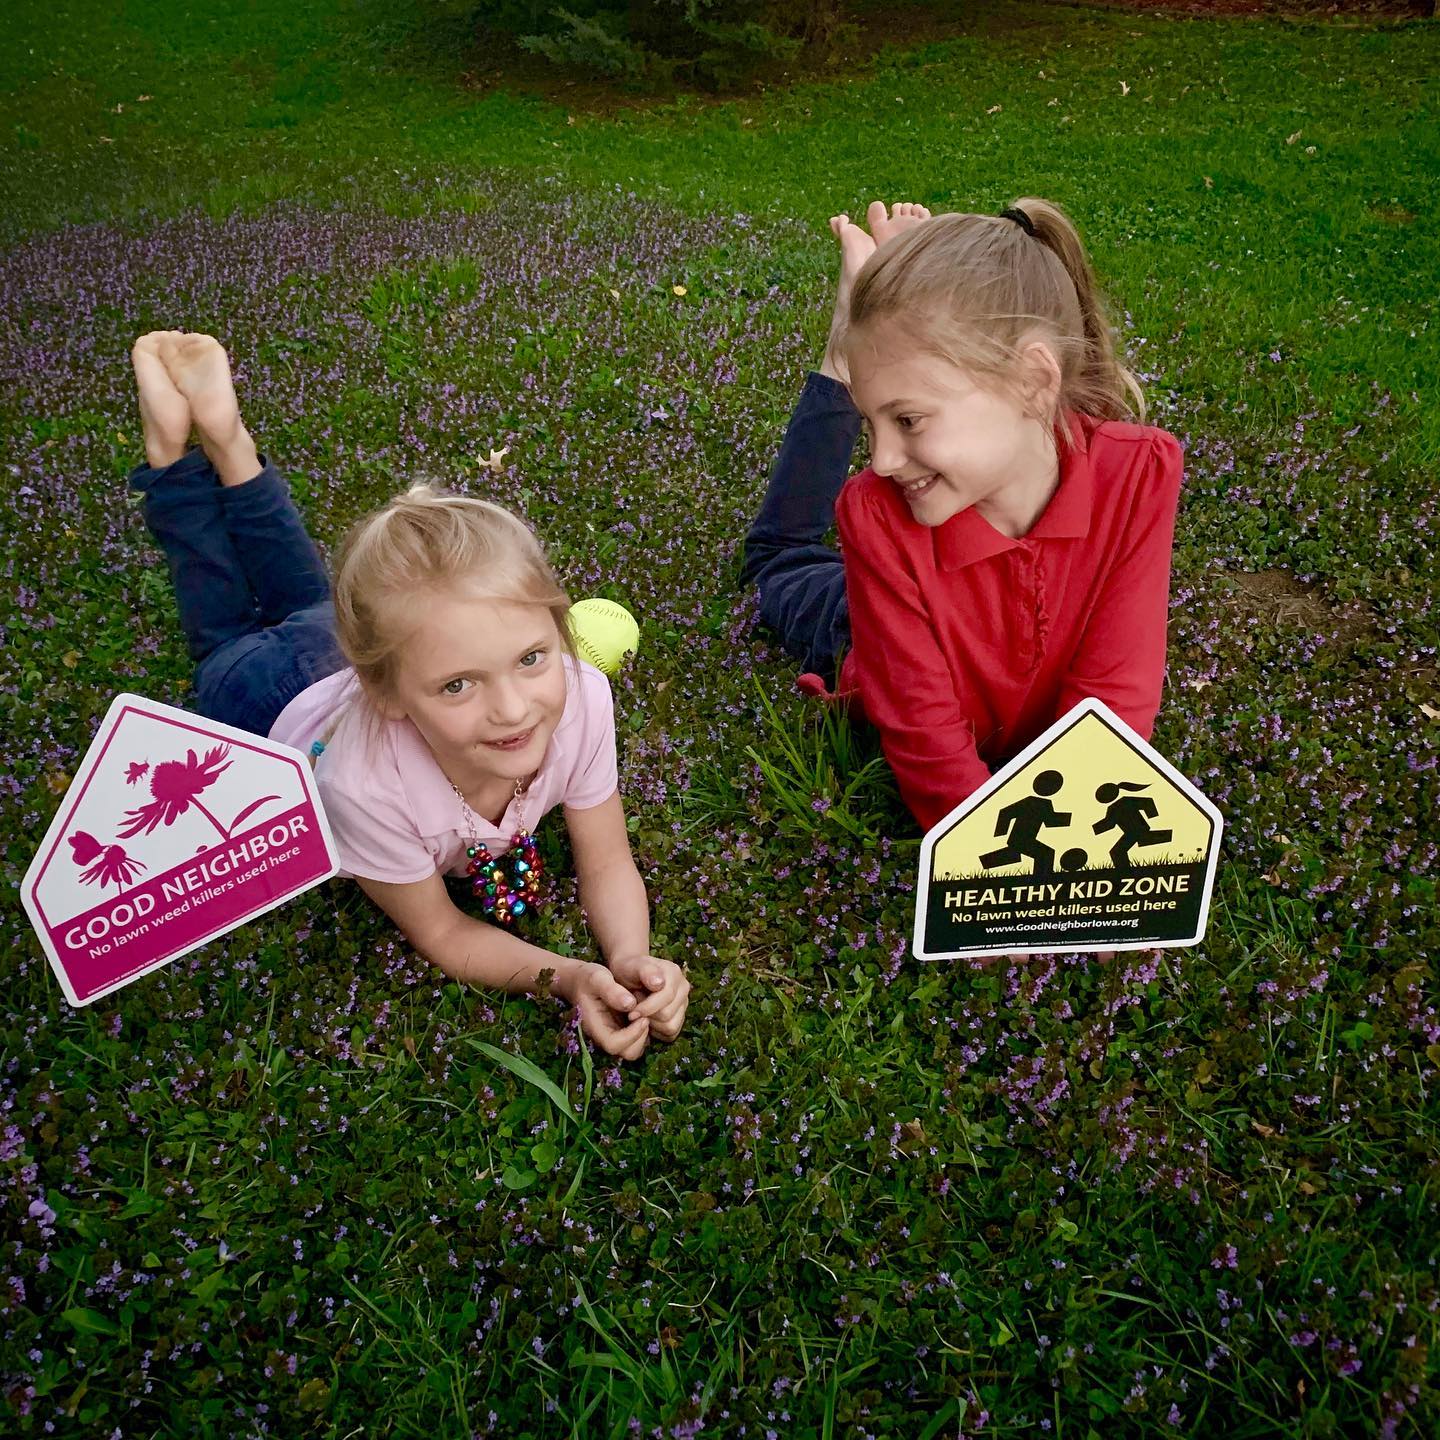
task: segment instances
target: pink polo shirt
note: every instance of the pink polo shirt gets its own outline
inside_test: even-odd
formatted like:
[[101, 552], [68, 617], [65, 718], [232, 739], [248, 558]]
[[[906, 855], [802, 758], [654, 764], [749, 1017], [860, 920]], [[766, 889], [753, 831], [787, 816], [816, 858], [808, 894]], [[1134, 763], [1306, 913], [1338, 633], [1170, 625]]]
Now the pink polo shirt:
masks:
[[[399, 884], [418, 882], [437, 872], [465, 874], [467, 840], [461, 803], [425, 741], [409, 720], [390, 721], [374, 715], [362, 701], [354, 671], [348, 667], [304, 689], [280, 712], [269, 737], [307, 753], [343, 709], [344, 713], [315, 765], [316, 781], [340, 859], [342, 875]], [[607, 679], [595, 668], [565, 656], [567, 701], [537, 774], [518, 806], [512, 801], [496, 827], [477, 813], [476, 833], [494, 855], [505, 852], [520, 821], [533, 833], [542, 816], [559, 804], [582, 810], [605, 802], [618, 788], [612, 697]]]

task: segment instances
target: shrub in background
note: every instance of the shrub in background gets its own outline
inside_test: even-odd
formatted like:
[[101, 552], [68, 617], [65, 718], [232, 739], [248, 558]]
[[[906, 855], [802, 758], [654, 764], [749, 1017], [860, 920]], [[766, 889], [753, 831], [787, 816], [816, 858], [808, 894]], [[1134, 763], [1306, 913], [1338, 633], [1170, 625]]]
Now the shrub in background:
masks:
[[835, 41], [841, 29], [843, 0], [666, 0], [571, 0], [564, 4], [518, 0], [483, 0], [473, 11], [476, 27], [484, 33], [509, 35], [523, 48], [560, 65], [579, 68], [594, 74], [650, 84], [686, 82], [714, 89], [731, 89], [765, 66], [795, 58], [801, 54], [822, 55]]

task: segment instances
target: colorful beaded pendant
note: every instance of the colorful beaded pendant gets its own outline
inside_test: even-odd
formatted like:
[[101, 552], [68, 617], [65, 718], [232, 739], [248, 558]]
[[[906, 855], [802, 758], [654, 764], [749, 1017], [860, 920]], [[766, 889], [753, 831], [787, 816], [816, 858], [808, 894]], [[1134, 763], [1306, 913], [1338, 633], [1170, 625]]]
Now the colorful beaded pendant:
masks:
[[496, 861], [486, 846], [476, 843], [467, 846], [467, 874], [471, 877], [473, 894], [480, 898], [485, 913], [501, 925], [511, 925], [516, 917], [538, 909], [542, 896], [543, 867], [532, 834], [522, 829], [512, 836], [510, 852]]
[[[497, 859], [479, 839], [473, 813], [463, 795], [452, 783], [452, 787], [461, 801], [467, 832], [467, 874], [471, 881], [472, 892], [481, 902], [486, 915], [502, 926], [512, 926], [516, 917], [538, 910], [543, 898], [543, 867], [533, 835], [521, 825], [511, 839], [509, 852]], [[514, 798], [519, 801], [525, 791], [517, 780]]]

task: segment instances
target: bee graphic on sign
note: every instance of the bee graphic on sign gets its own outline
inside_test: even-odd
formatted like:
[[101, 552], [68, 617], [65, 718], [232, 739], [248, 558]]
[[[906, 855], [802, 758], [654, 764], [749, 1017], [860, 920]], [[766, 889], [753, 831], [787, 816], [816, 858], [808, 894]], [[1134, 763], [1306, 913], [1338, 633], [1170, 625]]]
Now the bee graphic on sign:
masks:
[[1099, 701], [1083, 701], [928, 833], [922, 846], [914, 948], [921, 959], [1001, 952], [1142, 948], [1194, 944], [1202, 937], [1221, 833], [1220, 815], [1185, 778]]

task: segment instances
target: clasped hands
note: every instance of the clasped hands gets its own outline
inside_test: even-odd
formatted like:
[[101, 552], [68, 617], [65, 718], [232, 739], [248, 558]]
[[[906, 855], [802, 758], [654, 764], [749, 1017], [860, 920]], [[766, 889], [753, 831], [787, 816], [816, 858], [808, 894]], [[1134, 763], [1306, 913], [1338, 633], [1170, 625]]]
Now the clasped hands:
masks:
[[600, 1049], [623, 1060], [638, 1059], [652, 1038], [670, 1042], [678, 1035], [685, 1018], [691, 986], [679, 964], [648, 954], [613, 959], [609, 965], [584, 962], [568, 981], [564, 994], [578, 1010], [582, 1030]]

